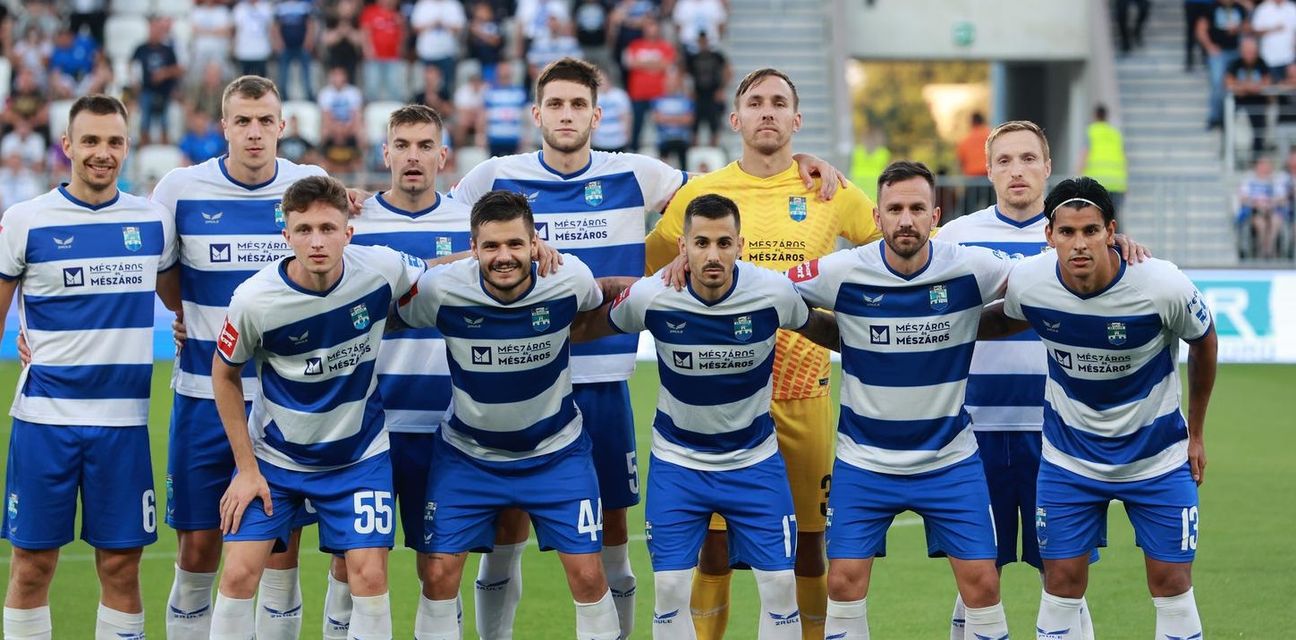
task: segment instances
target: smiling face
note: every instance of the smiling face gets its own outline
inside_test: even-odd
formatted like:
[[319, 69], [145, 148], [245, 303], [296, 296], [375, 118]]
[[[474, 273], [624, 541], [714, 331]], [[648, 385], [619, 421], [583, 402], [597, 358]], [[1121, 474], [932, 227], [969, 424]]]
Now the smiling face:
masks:
[[432, 122], [397, 126], [389, 128], [388, 140], [384, 147], [384, 163], [391, 170], [392, 188], [400, 190], [412, 198], [418, 198], [434, 187], [438, 173], [445, 165], [447, 154], [446, 149], [441, 145], [439, 128]]
[[519, 217], [510, 220], [484, 222], [475, 229], [471, 244], [472, 253], [478, 261], [482, 279], [491, 293], [500, 298], [513, 298], [530, 284], [534, 233], [534, 227], [527, 224], [524, 218]]
[[73, 184], [92, 192], [102, 192], [115, 188], [122, 164], [128, 152], [127, 125], [125, 120], [119, 113], [97, 114], [82, 110], [70, 123], [62, 139], [63, 150], [71, 162]]
[[797, 110], [796, 99], [792, 89], [784, 79], [771, 75], [756, 82], [737, 98], [736, 109], [730, 116], [730, 122], [733, 129], [740, 133], [745, 146], [767, 155], [772, 154], [790, 145], [792, 136], [801, 126], [801, 115]]
[[564, 80], [554, 80], [546, 84], [540, 89], [537, 103], [532, 108], [534, 123], [541, 130], [543, 139], [547, 147], [561, 153], [575, 153], [589, 146], [591, 135], [601, 119], [601, 108], [596, 106], [594, 92], [591, 88], [575, 82]]

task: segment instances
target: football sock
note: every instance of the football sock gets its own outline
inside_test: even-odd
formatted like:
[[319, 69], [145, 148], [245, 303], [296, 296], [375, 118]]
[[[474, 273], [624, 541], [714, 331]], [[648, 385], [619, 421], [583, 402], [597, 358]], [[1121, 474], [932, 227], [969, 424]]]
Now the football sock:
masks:
[[351, 620], [351, 629], [352, 637], [377, 640], [391, 640], [393, 635], [389, 593], [384, 593], [376, 596], [358, 596], [352, 595], [353, 606]]
[[415, 640], [460, 640], [462, 636], [458, 598], [447, 600], [433, 601], [424, 596], [420, 596], [414, 631]]
[[474, 591], [477, 628], [482, 640], [511, 640], [513, 633], [513, 624], [522, 592], [522, 577], [521, 564], [526, 542], [508, 545], [495, 545], [493, 551], [482, 555]]
[[95, 640], [141, 640], [145, 639], [144, 624], [145, 615], [142, 611], [138, 613], [128, 613], [112, 609], [100, 603], [98, 609], [95, 632]]
[[336, 579], [330, 570], [328, 576], [328, 584], [324, 606], [322, 639], [327, 640], [347, 640], [352, 612], [352, 598], [348, 583]]
[[997, 603], [988, 607], [976, 608], [966, 607], [966, 636], [972, 638], [988, 638], [992, 640], [1008, 640], [1009, 632], [1002, 603]]
[[690, 585], [694, 571], [690, 569], [654, 572], [654, 611], [652, 633], [654, 640], [693, 640], [697, 638], [692, 618], [689, 614]]
[[825, 640], [869, 640], [869, 628], [867, 618], [867, 598], [855, 601], [839, 602], [829, 598], [827, 606], [827, 617], [825, 625]]
[[1095, 640], [1095, 634], [1092, 619], [1086, 598], [1081, 598], [1080, 612], [1081, 630], [1081, 640]]
[[824, 636], [824, 627], [826, 615], [827, 595], [827, 574], [818, 576], [796, 576], [796, 596], [801, 615], [802, 635], [803, 640], [822, 640]]
[[212, 619], [210, 640], [253, 640], [255, 636], [255, 606], [253, 598], [243, 599], [230, 598], [218, 592], [216, 599]]
[[1037, 635], [1041, 638], [1080, 638], [1081, 619], [1080, 614], [1081, 599], [1059, 597], [1044, 591], [1041, 596], [1041, 601], [1037, 621]]
[[216, 578], [216, 573], [199, 573], [186, 571], [176, 565], [173, 583], [166, 612], [166, 629], [168, 638], [205, 638], [210, 635], [212, 612], [212, 588]]
[[267, 569], [263, 571], [258, 590], [255, 627], [257, 640], [295, 640], [299, 637], [302, 624], [302, 601], [297, 568], [287, 569]]
[[722, 575], [713, 575], [704, 573], [699, 570], [695, 572], [693, 580], [690, 614], [699, 640], [721, 640], [725, 634], [729, 613], [730, 586], [732, 571]]
[[620, 623], [622, 638], [630, 638], [634, 625], [636, 579], [633, 573], [628, 553], [628, 544], [614, 545], [602, 548], [601, 557]]
[[951, 615], [950, 640], [964, 640], [965, 636], [966, 613], [966, 609], [960, 594], [956, 594], [953, 611]]
[[5, 640], [52, 640], [52, 623], [49, 605], [30, 609], [18, 609], [5, 607], [3, 612], [4, 636]]
[[616, 640], [621, 636], [617, 612], [609, 590], [598, 601], [591, 603], [575, 602], [576, 614], [576, 634], [578, 640]]
[[1190, 587], [1187, 591], [1180, 595], [1169, 597], [1154, 597], [1153, 602], [1156, 609], [1156, 634], [1158, 638], [1163, 637], [1200, 638], [1202, 633], [1202, 627], [1195, 601], [1193, 589]]
[[797, 605], [797, 584], [793, 570], [767, 571], [752, 569], [756, 583], [761, 605], [760, 621], [758, 625], [758, 637], [762, 640], [799, 640], [802, 636], [802, 628], [799, 609]]

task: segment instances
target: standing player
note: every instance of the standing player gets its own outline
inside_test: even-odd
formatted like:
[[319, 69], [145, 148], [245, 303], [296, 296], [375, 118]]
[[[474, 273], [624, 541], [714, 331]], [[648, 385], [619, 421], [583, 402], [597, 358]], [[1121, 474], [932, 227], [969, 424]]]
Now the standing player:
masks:
[[452, 640], [462, 637], [457, 598], [467, 552], [491, 548], [500, 512], [511, 507], [527, 512], [535, 524], [540, 549], [557, 549], [576, 605], [576, 636], [583, 640], [614, 640], [623, 633], [601, 563], [602, 526], [599, 490], [590, 446], [571, 384], [569, 333], [577, 314], [598, 307], [604, 298], [588, 267], [573, 255], [556, 274], [539, 279], [532, 256], [536, 225], [525, 196], [501, 190], [487, 193], [474, 204], [471, 215], [473, 257], [430, 270], [399, 308], [401, 320], [413, 327], [435, 326], [445, 336], [452, 383], [452, 404], [443, 421], [428, 482], [425, 521], [432, 559], [420, 602], [415, 634], [420, 640]]
[[[469, 250], [469, 207], [439, 194], [434, 188], [438, 173], [444, 166], [447, 151], [441, 144], [443, 121], [436, 111], [424, 105], [409, 105], [393, 111], [389, 119], [383, 157], [391, 173], [391, 187], [365, 200], [359, 217], [352, 219], [352, 245], [383, 245], [411, 255], [433, 255], [439, 259]], [[444, 340], [435, 328], [401, 330], [385, 335], [377, 362], [378, 388], [384, 407], [391, 448], [394, 491], [400, 513], [406, 546], [417, 551], [416, 569], [420, 582], [426, 582], [431, 558], [423, 529], [424, 499], [436, 432], [450, 399], [450, 380]], [[324, 638], [345, 640], [350, 612], [349, 592], [345, 579], [345, 563], [335, 557], [330, 575], [324, 615]]]
[[[284, 192], [285, 229], [281, 232], [294, 254], [259, 271], [234, 290], [218, 340], [211, 375], [215, 399], [238, 469], [220, 502], [221, 528], [226, 537], [223, 573], [212, 621], [212, 640], [243, 640], [254, 635], [253, 597], [272, 548], [286, 546], [295, 516], [309, 499], [319, 515], [321, 549], [345, 555], [353, 602], [351, 637], [392, 638], [390, 604], [387, 589], [387, 555], [394, 542], [391, 468], [375, 363], [390, 304], [408, 293], [425, 268], [425, 262], [383, 247], [346, 247], [353, 231], [348, 227], [348, 194], [336, 179], [317, 176], [300, 179]], [[260, 385], [249, 416], [245, 411], [241, 369], [253, 359]]]
[[72, 105], [61, 149], [71, 160], [72, 180], [48, 193], [9, 208], [0, 231], [0, 320], [7, 313], [15, 292], [19, 291], [20, 323], [30, 349], [30, 363], [23, 369], [10, 413], [13, 417], [6, 481], [6, 508], [0, 535], [13, 544], [3, 618], [5, 637], [52, 638], [49, 590], [61, 547], [73, 539], [78, 492], [82, 500], [81, 537], [94, 548], [101, 593], [95, 636], [133, 638], [144, 636], [144, 615], [138, 578], [142, 547], [156, 541], [156, 512], [147, 427], [152, 367], [153, 290], [171, 310], [180, 308], [174, 229], [166, 211], [142, 198], [118, 191], [117, 180], [128, 149], [127, 111], [118, 99], [95, 94], [79, 98]]
[[[170, 171], [156, 186], [152, 199], [173, 213], [180, 244], [181, 286], [186, 343], [179, 355], [173, 383], [174, 393], [168, 453], [167, 524], [176, 529], [179, 542], [175, 577], [167, 608], [168, 635], [174, 638], [205, 637], [211, 621], [211, 590], [222, 553], [218, 504], [235, 467], [213, 399], [210, 370], [225, 309], [235, 288], [259, 269], [292, 253], [280, 234], [283, 227], [282, 193], [299, 178], [325, 174], [321, 168], [276, 158], [277, 143], [284, 129], [278, 90], [269, 79], [245, 75], [227, 85], [222, 100], [222, 123], [230, 154], [193, 166]], [[287, 555], [275, 555], [263, 577], [258, 611], [258, 637], [274, 640], [297, 638], [301, 623], [301, 598], [296, 566], [296, 536]], [[257, 380], [249, 369], [244, 386], [245, 401], [250, 402], [257, 392]]]
[[[857, 245], [876, 240], [878, 234], [868, 213], [874, 204], [860, 189], [848, 183], [832, 201], [823, 201], [799, 179], [790, 143], [801, 124], [798, 96], [790, 78], [776, 69], [760, 69], [745, 76], [736, 91], [730, 124], [743, 137], [743, 158], [713, 173], [692, 179], [681, 189], [647, 239], [647, 271], [654, 272], [673, 260], [682, 267], [677, 243], [683, 235], [685, 206], [699, 194], [718, 193], [733, 199], [744, 213], [746, 242], [743, 259], [753, 264], [782, 271], [833, 251], [840, 236]], [[774, 366], [772, 414], [781, 451], [786, 460], [798, 524], [797, 587], [804, 638], [821, 638], [827, 598], [823, 543], [824, 519], [832, 463], [831, 410], [828, 352], [798, 334], [779, 331]], [[730, 573], [723, 519], [715, 518], [693, 584], [693, 617], [700, 639], [718, 640], [724, 636], [728, 613]]]
[[[1203, 439], [1205, 415], [1215, 377], [1217, 342], [1210, 313], [1192, 282], [1167, 261], [1154, 260], [1132, 267], [1112, 248], [1116, 213], [1106, 189], [1090, 178], [1064, 180], [1050, 192], [1043, 206], [1048, 216], [1047, 239], [1054, 250], [1023, 262], [1011, 276], [1002, 309], [986, 311], [986, 330], [1032, 327], [1042, 339], [1050, 359], [1045, 393], [1043, 446], [1035, 524], [1046, 577], [1037, 623], [1038, 638], [1072, 638], [1080, 627], [1080, 609], [1087, 586], [1089, 553], [1105, 535], [1106, 511], [1110, 500], [1122, 500], [1146, 558], [1147, 580], [1156, 610], [1157, 638], [1201, 638], [1202, 629], [1192, 590], [1191, 569], [1197, 545], [1198, 492], [1206, 464]], [[1189, 405], [1186, 423], [1181, 411], [1177, 356], [1179, 339], [1190, 342], [1188, 358]]]
[[997, 554], [989, 497], [968, 414], [964, 408], [964, 391], [982, 306], [1001, 295], [1013, 262], [984, 249], [928, 240], [941, 212], [934, 205], [934, 177], [923, 164], [895, 161], [878, 177], [879, 201], [873, 217], [885, 240], [800, 265], [791, 274], [809, 304], [836, 311], [842, 346], [842, 401], [833, 487], [828, 510], [829, 599], [825, 636], [843, 640], [869, 637], [866, 600], [874, 557], [885, 555], [885, 533], [896, 514], [911, 509], [924, 518], [929, 556], [948, 555], [959, 592], [967, 604], [966, 636], [1005, 639], [1008, 632], [1000, 597], [995, 561]]
[[785, 275], [736, 260], [744, 245], [737, 206], [726, 197], [709, 193], [688, 203], [678, 251], [688, 259], [690, 270], [686, 290], [677, 290], [659, 277], [645, 277], [609, 310], [609, 328], [625, 332], [649, 331], [655, 340], [662, 383], [656, 414], [646, 516], [656, 595], [653, 631], [654, 638], [695, 638], [693, 619], [688, 615], [692, 576], [713, 513], [723, 514], [732, 527], [733, 559], [753, 568], [761, 600], [759, 638], [800, 640], [802, 632], [793, 567], [796, 547], [797, 521], [770, 412], [776, 333], [781, 328], [796, 330], [836, 344], [836, 329], [830, 314], [810, 311]]

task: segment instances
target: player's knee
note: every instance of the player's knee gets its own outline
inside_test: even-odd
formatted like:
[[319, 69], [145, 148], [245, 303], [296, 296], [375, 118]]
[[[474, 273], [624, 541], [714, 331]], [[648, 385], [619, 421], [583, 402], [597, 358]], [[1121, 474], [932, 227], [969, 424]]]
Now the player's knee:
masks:
[[608, 589], [606, 578], [601, 566], [596, 563], [581, 563], [580, 566], [567, 568], [568, 579], [574, 599], [579, 602], [594, 602], [600, 599]]
[[10, 569], [10, 588], [26, 593], [43, 590], [47, 588], [53, 577], [58, 558], [56, 550], [40, 550], [36, 551], [19, 549], [15, 546]]
[[347, 580], [352, 593], [359, 595], [377, 595], [387, 591], [387, 574], [385, 562], [377, 561], [367, 561], [367, 562], [352, 564], [347, 567]]
[[1087, 565], [1088, 559], [1086, 555], [1083, 563], [1067, 561], [1044, 561], [1044, 582], [1046, 591], [1056, 596], [1071, 598], [1078, 598], [1083, 596], [1087, 585]]
[[96, 562], [101, 581], [106, 585], [110, 585], [120, 590], [129, 590], [138, 589], [139, 581], [139, 568], [142, 549], [133, 549], [126, 551], [99, 551], [96, 555]]
[[222, 546], [222, 540], [219, 530], [210, 531], [188, 531], [180, 532], [177, 562], [182, 570], [197, 573], [213, 573], [217, 571], [220, 565]]
[[966, 572], [961, 581], [962, 585], [961, 594], [966, 605], [970, 607], [977, 608], [992, 606], [1000, 601], [1000, 580], [992, 562], [987, 562], [984, 567], [979, 565]]
[[623, 508], [619, 509], [605, 510], [603, 513], [603, 536], [605, 545], [619, 545], [628, 542], [627, 510]]
[[[343, 556], [333, 555], [330, 566], [330, 572], [333, 578], [340, 582], [348, 582], [348, 576], [347, 565]], [[422, 579], [421, 574], [419, 579]]]
[[262, 572], [260, 568], [249, 563], [232, 561], [234, 558], [227, 558], [225, 565], [222, 569], [220, 580], [219, 592], [231, 598], [243, 599], [250, 598], [256, 593]]
[[841, 601], [853, 601], [862, 599], [867, 596], [868, 578], [864, 572], [842, 568], [838, 568], [830, 566], [827, 577], [828, 594], [831, 599]]
[[1183, 564], [1157, 563], [1161, 566], [1155, 567], [1149, 566], [1148, 575], [1148, 586], [1152, 597], [1173, 597], [1187, 592], [1192, 587], [1191, 574], [1191, 564]]

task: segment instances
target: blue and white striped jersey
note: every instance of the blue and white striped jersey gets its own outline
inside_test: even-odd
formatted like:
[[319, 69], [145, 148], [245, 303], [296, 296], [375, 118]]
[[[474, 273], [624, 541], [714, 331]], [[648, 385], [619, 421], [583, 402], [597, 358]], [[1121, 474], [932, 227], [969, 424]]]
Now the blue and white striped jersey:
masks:
[[[384, 336], [377, 364], [378, 383], [386, 416], [386, 427], [389, 432], [424, 433], [435, 432], [450, 401], [450, 377], [444, 341], [436, 327], [403, 329]], [[382, 245], [411, 255], [428, 258], [439, 258], [470, 249], [470, 207], [441, 195], [429, 209], [412, 212], [396, 208], [379, 193], [364, 202], [360, 216], [350, 221], [355, 231], [351, 241], [353, 245]]]
[[153, 315], [157, 273], [172, 268], [177, 260], [175, 230], [166, 211], [143, 198], [124, 193], [96, 206], [76, 199], [62, 186], [35, 198], [15, 205], [5, 213], [0, 231], [0, 278], [18, 281], [19, 324], [31, 350], [31, 363], [21, 371], [10, 415], [29, 422], [56, 425], [134, 426], [147, 425], [153, 358]]
[[[976, 431], [1039, 431], [1042, 425], [1044, 389], [1047, 372], [1044, 347], [1033, 329], [1003, 339], [978, 341], [975, 347], [967, 386], [965, 403]], [[1023, 222], [1019, 222], [1001, 214], [996, 206], [960, 217], [940, 228], [939, 240], [1002, 251], [1017, 259], [1037, 255], [1048, 248], [1044, 230], [1047, 225], [1047, 217], [1042, 213]]]
[[525, 88], [519, 85], [498, 87], [494, 86], [487, 88], [483, 95], [484, 110], [486, 117], [486, 136], [489, 142], [499, 144], [515, 144], [521, 141], [524, 119], [530, 115], [527, 109], [529, 102]]
[[776, 330], [804, 327], [810, 311], [786, 275], [739, 261], [735, 268], [733, 287], [725, 297], [713, 303], [703, 302], [688, 286], [680, 292], [662, 281], [659, 273], [640, 280], [618, 298], [609, 312], [609, 322], [618, 331], [636, 333], [647, 329], [655, 339], [661, 383], [654, 425], [652, 453], [662, 460], [694, 469], [721, 471], [750, 467], [778, 451], [770, 412]]
[[[649, 156], [592, 151], [590, 165], [571, 174], [560, 174], [545, 163], [541, 152], [493, 158], [473, 168], [452, 191], [451, 196], [469, 206], [490, 190], [502, 189], [525, 194], [533, 211], [538, 236], [556, 249], [579, 257], [596, 277], [619, 276], [641, 277], [645, 269], [645, 212], [665, 204], [686, 179], [688, 175]], [[627, 380], [633, 372], [638, 339], [633, 335], [618, 335], [572, 347], [572, 374], [575, 384]]]
[[[172, 384], [176, 392], [195, 398], [212, 398], [210, 367], [227, 305], [235, 288], [262, 268], [293, 254], [281, 234], [283, 215], [279, 202], [287, 188], [300, 178], [326, 174], [315, 165], [300, 165], [278, 158], [275, 177], [263, 184], [249, 185], [236, 182], [225, 169], [226, 155], [197, 165], [172, 170], [159, 181], [151, 198], [173, 214], [179, 243], [184, 320], [188, 338], [178, 357]], [[258, 383], [250, 370], [245, 372], [244, 388], [247, 400], [254, 399]]]
[[1043, 459], [1080, 475], [1102, 481], [1133, 481], [1157, 477], [1187, 462], [1187, 429], [1181, 410], [1177, 357], [1179, 339], [1194, 341], [1205, 337], [1211, 329], [1212, 316], [1193, 283], [1170, 262], [1153, 259], [1138, 265], [1122, 264], [1114, 281], [1103, 290], [1086, 296], [1074, 293], [1062, 283], [1056, 254], [1052, 252], [1022, 262], [1010, 278], [1003, 311], [1011, 317], [1028, 320], [1042, 339], [1048, 355], [1048, 379], [1045, 390]]
[[964, 405], [964, 394], [983, 305], [999, 298], [1014, 262], [985, 249], [932, 240], [928, 264], [909, 277], [893, 272], [884, 260], [884, 241], [838, 252], [795, 268], [791, 273], [799, 291], [810, 305], [835, 311], [841, 336], [842, 382], [837, 457], [843, 461], [866, 470], [891, 474], [918, 474], [942, 468], [974, 455], [977, 446]]
[[444, 440], [473, 458], [492, 463], [516, 463], [562, 450], [582, 436], [582, 419], [573, 401], [570, 365], [570, 327], [577, 313], [597, 307], [602, 301], [602, 293], [586, 265], [575, 256], [565, 255], [562, 267], [555, 273], [541, 279], [532, 272], [532, 288], [512, 303], [501, 303], [483, 288], [477, 259], [467, 259], [429, 269], [398, 310], [403, 321], [413, 327], [436, 326], [445, 337], [452, 385], [452, 400], [440, 430]]
[[346, 246], [343, 255], [343, 275], [328, 292], [309, 291], [288, 279], [286, 259], [263, 268], [235, 290], [218, 342], [217, 354], [234, 367], [255, 359], [255, 373], [261, 382], [248, 419], [256, 457], [277, 466], [296, 471], [320, 471], [343, 467], [388, 450], [381, 395], [377, 391], [376, 361], [391, 302], [408, 293], [425, 269], [424, 261], [384, 247]]

